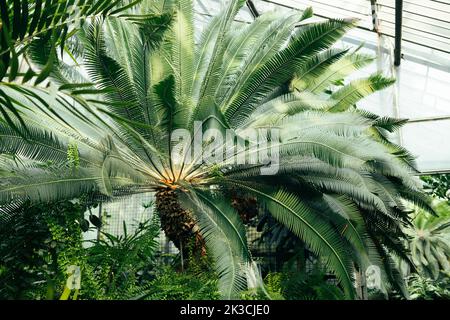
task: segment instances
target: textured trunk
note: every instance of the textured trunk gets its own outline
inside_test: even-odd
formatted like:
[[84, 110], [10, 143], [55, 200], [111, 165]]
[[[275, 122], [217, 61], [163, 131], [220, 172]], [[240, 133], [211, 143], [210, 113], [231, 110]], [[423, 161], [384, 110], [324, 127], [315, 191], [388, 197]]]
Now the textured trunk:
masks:
[[231, 203], [234, 208], [240, 216], [244, 224], [249, 224], [252, 219], [258, 215], [258, 206], [257, 201], [255, 197], [241, 196], [235, 190], [230, 192], [231, 199]]
[[191, 212], [182, 208], [179, 203], [177, 195], [173, 189], [167, 188], [161, 188], [156, 194], [156, 208], [160, 218], [161, 226], [169, 240], [173, 242], [176, 247], [181, 251], [185, 260], [189, 260], [193, 256], [204, 256], [206, 253], [203, 237], [199, 234], [195, 220]]

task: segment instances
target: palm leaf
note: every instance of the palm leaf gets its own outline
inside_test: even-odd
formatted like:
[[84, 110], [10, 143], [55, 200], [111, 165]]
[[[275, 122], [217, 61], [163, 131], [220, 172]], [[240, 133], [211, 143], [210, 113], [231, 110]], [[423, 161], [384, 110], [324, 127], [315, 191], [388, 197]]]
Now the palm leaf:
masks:
[[215, 267], [219, 275], [219, 287], [223, 297], [227, 299], [236, 298], [241, 290], [245, 289], [247, 285], [246, 278], [246, 270], [251, 260], [251, 256], [248, 250], [245, 229], [239, 216], [227, 201], [219, 195], [213, 195], [200, 191], [196, 191], [186, 196], [184, 202], [187, 207], [192, 208], [197, 220], [201, 233], [204, 238], [209, 251], [215, 259]]

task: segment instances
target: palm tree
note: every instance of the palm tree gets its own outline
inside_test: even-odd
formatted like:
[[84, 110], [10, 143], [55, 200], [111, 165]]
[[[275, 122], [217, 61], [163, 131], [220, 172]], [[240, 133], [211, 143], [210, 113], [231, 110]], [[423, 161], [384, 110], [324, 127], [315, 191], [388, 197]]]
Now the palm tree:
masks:
[[407, 243], [409, 247], [414, 265], [423, 275], [437, 280], [441, 272], [450, 272], [450, 208], [445, 201], [434, 204], [438, 216], [433, 216], [417, 207], [414, 210], [412, 214], [414, 216], [412, 225], [406, 228], [405, 232], [411, 239]]
[[[44, 1], [40, 0], [0, 0], [0, 113], [2, 120], [7, 122], [12, 127], [17, 129], [16, 122], [25, 125], [20, 114], [20, 109], [28, 107], [20, 102], [24, 100], [29, 104], [28, 97], [35, 97], [33, 92], [28, 90], [27, 83], [33, 82], [33, 85], [37, 85], [45, 81], [51, 72], [54, 60], [58, 58], [56, 50], [52, 50], [43, 62], [41, 68], [35, 68], [26, 54], [30, 46], [44, 42], [52, 48], [60, 50], [61, 54], [66, 50], [66, 41], [72, 37], [83, 22], [96, 17], [107, 16], [114, 16], [123, 19], [131, 19], [138, 23], [144, 20], [146, 16], [132, 16], [124, 15], [125, 11], [141, 1], [115, 1], [112, 5], [109, 0], [75, 0], [71, 1], [51, 0]], [[17, 91], [22, 99], [13, 101], [4, 88]], [[50, 107], [45, 101], [37, 99], [38, 103], [43, 107]]]
[[[393, 80], [378, 74], [350, 82], [336, 90], [331, 90], [336, 82], [371, 62], [373, 58], [355, 51], [333, 48], [334, 44], [356, 23], [352, 20], [330, 20], [311, 23], [312, 10], [287, 14], [268, 12], [246, 26], [233, 20], [245, 1], [229, 0], [219, 15], [212, 18], [206, 28], [196, 38], [192, 0], [147, 1], [131, 13], [146, 15], [145, 24], [109, 17], [88, 20], [71, 41], [78, 67], [56, 59], [51, 72], [52, 86], [60, 90], [30, 89], [52, 107], [25, 109], [22, 116], [27, 128], [18, 132], [0, 121], [0, 160], [5, 176], [0, 183], [0, 201], [4, 217], [8, 217], [24, 200], [39, 201], [73, 198], [83, 193], [110, 199], [135, 193], [156, 192], [157, 207], [165, 233], [182, 249], [194, 238], [205, 244], [220, 277], [219, 286], [224, 297], [235, 297], [246, 285], [246, 272], [252, 264], [244, 226], [228, 195], [232, 193], [255, 198], [278, 221], [302, 240], [337, 277], [348, 298], [354, 298], [354, 272], [370, 265], [379, 265], [386, 283], [396, 284], [390, 262], [384, 258], [391, 249], [401, 254], [402, 224], [409, 221], [400, 199], [406, 198], [427, 207], [418, 182], [411, 176], [413, 161], [407, 152], [387, 139], [387, 133], [395, 131], [405, 121], [382, 117], [354, 108], [359, 100], [392, 84]], [[29, 48], [35, 64], [42, 65], [54, 48], [42, 43]], [[238, 147], [225, 148], [231, 156], [223, 160], [216, 156], [224, 152], [219, 137], [231, 132]], [[252, 155], [263, 154], [269, 149], [275, 151], [257, 163], [249, 163]], [[85, 100], [88, 110], [79, 106], [80, 101], [67, 98], [66, 91]], [[256, 144], [251, 135], [256, 129], [267, 144]], [[180, 143], [175, 132], [191, 135]], [[198, 136], [202, 137], [199, 150], [194, 146]], [[9, 89], [8, 93], [15, 99], [16, 93]], [[276, 165], [278, 170], [264, 175]]]

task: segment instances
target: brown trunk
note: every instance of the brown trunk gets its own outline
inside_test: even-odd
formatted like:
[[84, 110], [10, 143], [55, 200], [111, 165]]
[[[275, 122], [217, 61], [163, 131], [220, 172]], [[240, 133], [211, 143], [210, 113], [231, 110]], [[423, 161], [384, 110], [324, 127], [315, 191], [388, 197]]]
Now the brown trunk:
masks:
[[241, 196], [235, 191], [231, 191], [231, 197], [232, 201], [231, 203], [234, 208], [240, 216], [244, 224], [248, 224], [252, 219], [258, 215], [258, 208], [257, 201], [255, 197], [249, 197]]
[[181, 251], [182, 249], [183, 258], [187, 261], [193, 255], [204, 256], [206, 253], [204, 241], [198, 230], [195, 220], [191, 212], [182, 208], [179, 203], [175, 190], [168, 188], [161, 188], [156, 194], [156, 208], [160, 218], [161, 226], [169, 240], [173, 242], [176, 247]]

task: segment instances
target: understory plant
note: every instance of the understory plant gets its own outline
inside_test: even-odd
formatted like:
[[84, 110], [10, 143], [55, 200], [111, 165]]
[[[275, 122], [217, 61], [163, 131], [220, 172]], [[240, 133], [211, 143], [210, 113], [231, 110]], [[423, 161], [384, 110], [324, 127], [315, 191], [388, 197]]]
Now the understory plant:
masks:
[[86, 206], [76, 201], [60, 201], [55, 203], [37, 204], [24, 203], [21, 210], [15, 213], [14, 218], [2, 223], [0, 227], [0, 299], [57, 299], [61, 295], [67, 278], [66, 270], [69, 265], [80, 265], [85, 276], [86, 289], [91, 287], [92, 277], [83, 267], [87, 264], [83, 254], [81, 228], [80, 224]]
[[221, 297], [217, 284], [217, 275], [211, 270], [199, 273], [195, 271], [195, 267], [184, 272], [179, 272], [171, 266], [168, 265], [159, 267], [155, 272], [154, 278], [146, 283], [129, 291], [124, 297], [131, 300], [215, 300]]
[[341, 288], [335, 283], [335, 278], [329, 275], [318, 260], [310, 264], [309, 269], [298, 269], [295, 264], [285, 263], [280, 272], [269, 272], [264, 278], [264, 290], [248, 291], [242, 293], [241, 298], [247, 300], [263, 300], [267, 299], [276, 300], [345, 300], [345, 295]]
[[436, 281], [433, 279], [416, 274], [411, 275], [408, 279], [408, 289], [410, 293], [410, 298], [413, 300], [450, 300], [450, 274], [447, 273], [445, 276], [443, 276], [441, 281]]
[[[148, 281], [154, 278], [154, 270], [157, 264], [157, 255], [159, 247], [158, 237], [160, 232], [159, 221], [156, 219], [146, 221], [137, 223], [137, 226], [133, 232], [127, 233], [127, 223], [123, 222], [123, 235], [115, 235], [110, 233], [102, 232], [100, 239], [90, 241], [92, 245], [87, 247], [84, 252], [87, 262], [90, 266], [93, 273], [100, 287], [102, 299], [123, 299], [129, 291], [133, 290], [142, 286]], [[82, 289], [87, 289], [84, 285]]]
[[[392, 84], [394, 80], [377, 73], [368, 77], [345, 82], [338, 90], [330, 90], [335, 83], [372, 62], [373, 58], [355, 50], [335, 48], [335, 43], [358, 22], [348, 19], [312, 20], [312, 9], [287, 13], [267, 12], [245, 26], [234, 19], [246, 0], [226, 0], [222, 9], [200, 33], [194, 29], [193, 0], [155, 0], [127, 8], [128, 12], [146, 19], [122, 19], [113, 15], [105, 15], [87, 20], [67, 42], [65, 48], [76, 62], [72, 63], [55, 52], [55, 45], [39, 37], [27, 47], [27, 54], [35, 67], [44, 70], [52, 56], [48, 88], [37, 86], [26, 89], [35, 94], [24, 98], [22, 92], [2, 86], [13, 106], [33, 105], [21, 111], [25, 127], [11, 116], [8, 121], [0, 121], [0, 166], [5, 174], [0, 183], [1, 217], [9, 217], [26, 201], [43, 202], [74, 198], [87, 192], [94, 199], [114, 198], [154, 191], [162, 228], [182, 253], [193, 242], [199, 255], [212, 258], [219, 277], [218, 286], [223, 299], [236, 297], [247, 287], [248, 275], [255, 273], [241, 216], [232, 204], [231, 194], [252, 198], [309, 248], [336, 277], [347, 298], [355, 298], [354, 273], [371, 265], [379, 266], [385, 287], [402, 285], [388, 254], [391, 250], [407, 260], [402, 244], [404, 234], [401, 227], [410, 220], [401, 199], [408, 199], [429, 210], [420, 184], [411, 174], [414, 170], [414, 160], [407, 151], [389, 141], [387, 133], [396, 131], [405, 121], [376, 115], [354, 107], [361, 99]], [[77, 156], [76, 164], [66, 158], [69, 145]], [[231, 145], [225, 144], [223, 137], [231, 137]], [[52, 108], [44, 108], [42, 100]]]
[[430, 194], [431, 196], [436, 197], [440, 199], [445, 200], [450, 203], [450, 174], [435, 174], [437, 175], [423, 176], [422, 175], [421, 179], [425, 184], [424, 188], [426, 192]]
[[79, 287], [69, 289], [66, 299], [124, 299], [130, 291], [142, 287], [155, 277], [155, 269], [161, 268], [156, 260], [159, 246], [157, 239], [160, 233], [159, 220], [140, 222], [133, 232], [127, 233], [124, 222], [124, 234], [117, 236], [102, 231], [100, 239], [86, 241], [83, 238], [82, 220], [87, 206], [81, 201], [61, 201], [54, 203], [33, 205], [25, 202], [22, 211], [16, 212], [13, 219], [3, 223], [0, 228], [0, 299], [43, 299], [54, 300], [62, 297], [74, 268], [78, 268], [80, 277]]
[[[432, 204], [437, 215], [435, 216], [419, 208], [415, 207], [411, 214], [412, 218], [412, 225], [405, 228], [405, 232], [409, 237], [406, 243], [408, 247], [416, 270], [411, 270], [416, 271], [423, 276], [435, 280], [450, 272], [450, 207], [446, 201], [436, 199]], [[402, 268], [407, 275], [410, 270], [406, 265], [402, 264]]]

